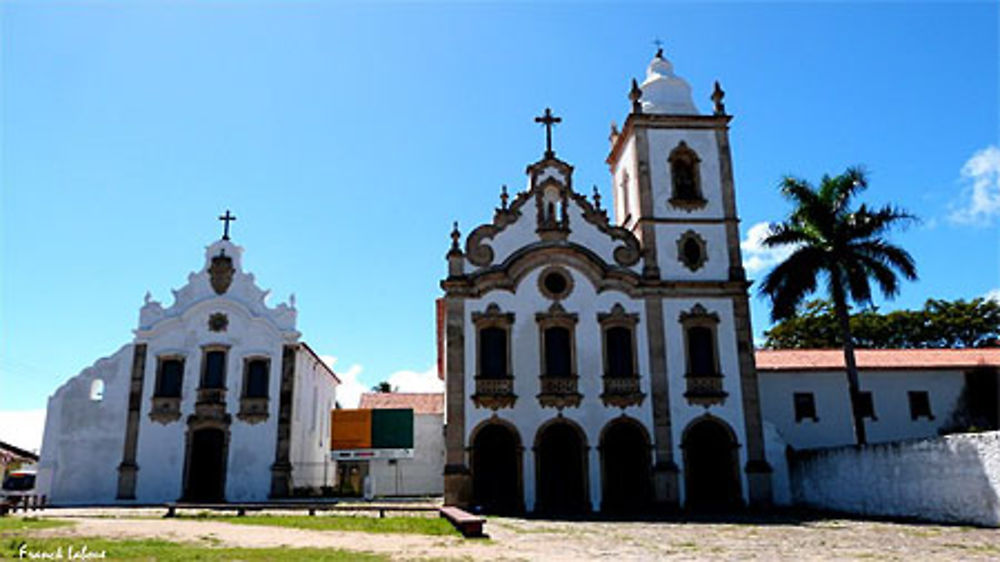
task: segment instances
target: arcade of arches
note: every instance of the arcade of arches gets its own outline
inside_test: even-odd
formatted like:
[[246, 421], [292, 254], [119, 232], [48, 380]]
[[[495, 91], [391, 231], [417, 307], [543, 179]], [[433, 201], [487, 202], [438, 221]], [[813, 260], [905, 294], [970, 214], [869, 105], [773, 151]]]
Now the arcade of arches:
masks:
[[[552, 515], [589, 513], [591, 504], [589, 480], [589, 446], [583, 430], [575, 423], [560, 416], [543, 424], [536, 433], [532, 449], [536, 495], [534, 512]], [[738, 457], [738, 443], [731, 428], [724, 421], [704, 415], [690, 424], [684, 432], [682, 444], [684, 463], [686, 508], [700, 510], [730, 509], [742, 504]], [[608, 423], [602, 430], [598, 447], [601, 483], [600, 510], [606, 513], [637, 513], [652, 509], [652, 447], [647, 430], [636, 420], [623, 416]], [[472, 435], [471, 460], [473, 505], [486, 514], [511, 514], [524, 512], [524, 446], [514, 425], [495, 419], [482, 424]]]

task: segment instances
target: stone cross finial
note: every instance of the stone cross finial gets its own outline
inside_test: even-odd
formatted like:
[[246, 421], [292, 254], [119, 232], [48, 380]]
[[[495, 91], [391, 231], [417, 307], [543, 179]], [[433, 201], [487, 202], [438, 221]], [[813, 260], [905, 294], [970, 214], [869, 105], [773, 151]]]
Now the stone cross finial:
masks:
[[715, 81], [714, 88], [711, 98], [714, 103], [714, 113], [717, 115], [725, 115], [725, 106], [723, 102], [725, 92], [721, 88], [719, 81]]
[[235, 216], [231, 215], [229, 210], [227, 208], [225, 215], [219, 217], [219, 221], [224, 221], [224, 232], [222, 240], [230, 240], [229, 234], [230, 222], [237, 220]]
[[508, 210], [508, 201], [509, 197], [506, 184], [503, 184], [500, 197], [501, 201], [501, 210]]
[[632, 103], [632, 113], [641, 113], [642, 111], [640, 100], [642, 95], [642, 91], [639, 87], [635, 78], [633, 78], [631, 84], [631, 89], [629, 93], [629, 98]]
[[545, 158], [553, 158], [555, 153], [552, 149], [552, 126], [561, 122], [562, 118], [552, 115], [550, 108], [546, 108], [543, 115], [535, 118], [535, 122], [544, 124], [546, 128], [546, 145]]

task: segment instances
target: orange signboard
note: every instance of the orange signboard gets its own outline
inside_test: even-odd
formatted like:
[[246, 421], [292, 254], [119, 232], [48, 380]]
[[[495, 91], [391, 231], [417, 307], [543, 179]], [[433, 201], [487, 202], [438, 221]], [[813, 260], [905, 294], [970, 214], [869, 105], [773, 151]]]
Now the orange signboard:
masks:
[[350, 449], [364, 449], [371, 448], [371, 437], [372, 433], [371, 426], [371, 410], [342, 410], [331, 411], [331, 449], [335, 450]]

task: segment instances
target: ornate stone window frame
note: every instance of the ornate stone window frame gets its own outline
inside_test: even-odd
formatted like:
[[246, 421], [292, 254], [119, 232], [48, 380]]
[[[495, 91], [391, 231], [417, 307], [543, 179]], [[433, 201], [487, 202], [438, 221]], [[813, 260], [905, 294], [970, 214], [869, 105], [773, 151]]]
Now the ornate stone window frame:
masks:
[[[679, 320], [682, 327], [684, 353], [685, 359], [685, 377], [687, 389], [684, 395], [689, 403], [706, 407], [717, 404], [724, 404], [729, 394], [723, 390], [723, 382], [724, 376], [721, 372], [718, 341], [718, 325], [720, 321], [718, 314], [714, 312], [708, 312], [702, 304], [696, 303], [690, 310], [680, 314]], [[709, 330], [713, 354], [713, 373], [691, 373], [691, 364], [689, 336], [689, 331], [693, 328], [705, 328]]]
[[251, 364], [260, 361], [265, 362], [265, 371], [267, 375], [267, 383], [266, 388], [270, 388], [271, 370], [271, 356], [261, 355], [251, 355], [243, 358], [242, 385], [239, 410], [237, 418], [247, 423], [254, 424], [268, 420], [269, 392], [262, 396], [248, 396], [250, 369]]
[[[567, 312], [560, 303], [556, 302], [551, 305], [547, 312], [536, 313], [536, 321], [538, 329], [539, 345], [539, 370], [540, 392], [537, 397], [542, 407], [554, 407], [560, 410], [568, 406], [579, 407], [583, 395], [578, 392], [578, 374], [575, 329], [578, 322], [578, 314]], [[547, 352], [545, 338], [546, 329], [557, 327], [566, 329], [569, 335], [570, 373], [566, 375], [551, 376], [546, 371], [546, 356]]]
[[[641, 405], [645, 396], [640, 390], [640, 378], [638, 366], [638, 354], [636, 332], [636, 328], [639, 322], [639, 313], [627, 313], [621, 303], [616, 303], [608, 313], [598, 313], [597, 319], [601, 329], [603, 377], [603, 391], [601, 399], [605, 406], [623, 408]], [[608, 330], [618, 327], [628, 329], [631, 337], [632, 361], [631, 375], [624, 377], [615, 377], [610, 374], [610, 359], [608, 355]]]
[[[475, 392], [470, 398], [477, 407], [486, 407], [495, 411], [501, 408], [513, 408], [517, 398], [513, 391], [513, 377], [511, 373], [512, 362], [511, 343], [512, 329], [515, 319], [514, 313], [502, 312], [499, 306], [495, 303], [490, 303], [483, 312], [472, 312], [472, 321], [475, 327], [476, 338], [475, 345]], [[488, 328], [499, 328], [505, 331], [507, 375], [502, 377], [486, 377], [481, 375], [482, 358], [481, 353], [481, 331]]]
[[[708, 260], [707, 243], [696, 230], [690, 229], [681, 234], [677, 241], [677, 260], [688, 269], [693, 272], [701, 269]], [[699, 253], [698, 259], [694, 261], [689, 261], [685, 248], [689, 241], [693, 241], [698, 245]]]
[[[230, 356], [230, 346], [225, 344], [206, 344], [201, 347], [201, 362], [199, 370], [199, 376], [196, 407], [199, 404], [221, 404], [224, 406], [226, 400], [228, 371]], [[223, 372], [222, 386], [218, 388], [210, 388], [204, 386], [205, 379], [207, 372], [207, 359], [209, 352], [221, 351], [225, 354]]]
[[[541, 294], [549, 299], [558, 301], [564, 299], [570, 295], [574, 288], [574, 282], [573, 277], [568, 270], [560, 266], [553, 265], [542, 270], [538, 277], [538, 287]], [[551, 275], [559, 275], [563, 277], [566, 283], [566, 287], [562, 291], [557, 293], [550, 290], [546, 285], [545, 281]]]
[[[681, 140], [668, 156], [668, 168], [670, 172], [671, 184], [671, 196], [668, 201], [671, 206], [689, 211], [704, 208], [707, 204], [702, 187], [700, 172], [700, 164], [701, 160], [697, 153], [687, 145], [685, 141]], [[683, 197], [678, 194], [675, 171], [677, 166], [690, 166], [693, 178], [696, 197]]]
[[[149, 415], [150, 420], [164, 425], [179, 420], [181, 416], [180, 408], [183, 390], [184, 371], [186, 367], [186, 356], [180, 353], [165, 353], [156, 357], [156, 367], [151, 408]], [[163, 366], [166, 361], [181, 361], [181, 383], [182, 391], [180, 396], [163, 396], [158, 394], [161, 384]]]

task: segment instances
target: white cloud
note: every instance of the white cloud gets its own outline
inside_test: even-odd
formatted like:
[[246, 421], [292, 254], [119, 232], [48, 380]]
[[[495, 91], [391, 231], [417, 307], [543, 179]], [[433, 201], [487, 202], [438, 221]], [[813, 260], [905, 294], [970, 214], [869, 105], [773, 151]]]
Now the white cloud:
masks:
[[983, 297], [988, 300], [992, 300], [1000, 303], [1000, 288], [996, 288], [986, 293]]
[[995, 218], [1000, 217], [1000, 148], [992, 145], [975, 153], [963, 166], [961, 170], [962, 181], [966, 184], [961, 196], [959, 206], [948, 216], [952, 222], [962, 224], [985, 225], [990, 224]]
[[361, 394], [369, 389], [367, 386], [359, 380], [359, 376], [364, 368], [359, 364], [352, 365], [343, 371], [339, 371], [335, 366], [338, 358], [330, 355], [320, 355], [320, 357], [330, 368], [334, 370], [341, 383], [337, 388], [336, 394], [338, 403], [344, 408], [356, 408], [359, 402]]
[[438, 392], [443, 392], [444, 388], [443, 381], [438, 378], [437, 367], [433, 365], [425, 371], [420, 372], [405, 370], [397, 371], [389, 376], [388, 381], [394, 390], [401, 392], [417, 392], [421, 393]]
[[773, 266], [784, 260], [795, 250], [795, 246], [787, 246], [775, 248], [768, 248], [763, 245], [763, 240], [769, 234], [770, 224], [766, 222], [759, 222], [748, 229], [746, 238], [740, 244], [743, 256], [744, 267], [748, 273], [755, 273]]
[[0, 440], [5, 442], [30, 451], [39, 452], [41, 448], [46, 414], [45, 408], [35, 410], [22, 410], [0, 411]]

